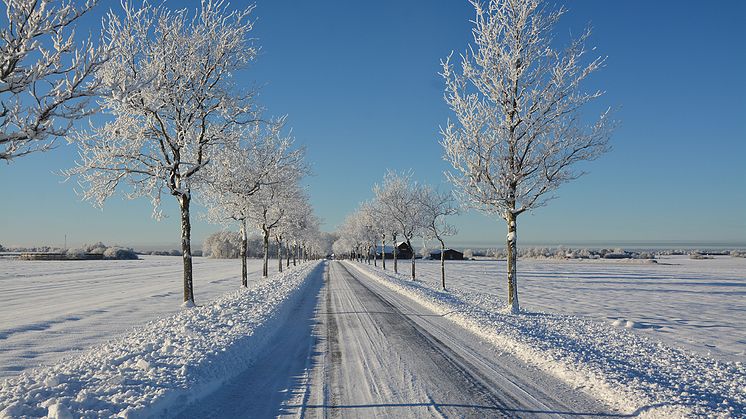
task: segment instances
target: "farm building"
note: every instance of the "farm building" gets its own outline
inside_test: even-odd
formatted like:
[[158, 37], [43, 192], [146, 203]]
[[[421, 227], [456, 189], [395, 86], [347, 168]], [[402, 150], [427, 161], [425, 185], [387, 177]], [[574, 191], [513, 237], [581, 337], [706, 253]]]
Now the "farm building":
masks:
[[[464, 260], [463, 253], [453, 249], [444, 249], [444, 260]], [[434, 251], [430, 252], [430, 259], [435, 260], [440, 260], [441, 256], [441, 252], [439, 249]]]
[[[402, 242], [397, 245], [397, 259], [410, 259], [412, 256], [412, 249], [408, 246], [406, 242]], [[393, 259], [393, 246], [385, 246], [383, 253], [380, 244], [379, 246], [376, 246], [376, 257], [381, 258], [382, 253], [386, 259]]]

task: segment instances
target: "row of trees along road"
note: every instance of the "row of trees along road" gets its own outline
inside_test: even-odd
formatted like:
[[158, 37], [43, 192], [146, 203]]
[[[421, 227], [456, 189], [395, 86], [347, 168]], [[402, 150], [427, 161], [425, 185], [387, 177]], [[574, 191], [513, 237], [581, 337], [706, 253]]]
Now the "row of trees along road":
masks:
[[[163, 192], [174, 196], [181, 207], [185, 302], [193, 302], [190, 241], [190, 205], [193, 192], [208, 183], [207, 167], [227, 150], [242, 149], [242, 139], [256, 134], [254, 126], [264, 124], [254, 91], [240, 92], [232, 82], [232, 75], [256, 58], [257, 49], [249, 40], [251, 7], [231, 12], [223, 2], [204, 1], [196, 17], [183, 10], [174, 12], [147, 4], [135, 8], [125, 2], [121, 14], [109, 13], [104, 20], [104, 42], [97, 47], [89, 38], [76, 48], [72, 28], [97, 2], [92, 0], [77, 8], [72, 2], [7, 1], [0, 32], [0, 161], [51, 148], [56, 137], [65, 137], [81, 146], [80, 162], [65, 174], [78, 177], [86, 198], [100, 206], [121, 185], [127, 198], [150, 197], [157, 217]], [[447, 174], [463, 206], [500, 216], [506, 223], [508, 305], [513, 312], [519, 312], [516, 268], [518, 215], [546, 204], [562, 184], [583, 174], [572, 168], [577, 162], [593, 159], [608, 150], [608, 140], [615, 125], [608, 110], [591, 120], [580, 111], [603, 95], [600, 91], [585, 92], [580, 86], [606, 63], [604, 57], [586, 59], [589, 29], [560, 49], [552, 35], [555, 25], [566, 12], [564, 8], [553, 10], [540, 0], [470, 0], [475, 10], [472, 45], [461, 55], [460, 65], [455, 68], [450, 55], [442, 63], [446, 102], [455, 116], [440, 130], [446, 159], [454, 169]], [[94, 112], [89, 99], [95, 96], [111, 120], [86, 133], [69, 134], [74, 122]], [[381, 207], [399, 227], [374, 230], [382, 240], [400, 234], [409, 241], [415, 233], [405, 214], [393, 207]], [[273, 225], [274, 210], [267, 209], [268, 218], [253, 224], [263, 226], [266, 240], [292, 236]], [[280, 188], [274, 181], [251, 179], [250, 185], [267, 183]], [[268, 196], [290, 196], [293, 192], [277, 190]]]
[[[463, 207], [478, 209], [490, 215], [499, 215], [506, 223], [508, 308], [515, 313], [519, 312], [517, 280], [517, 220], [519, 215], [545, 205], [561, 185], [584, 174], [572, 168], [577, 162], [594, 159], [608, 150], [608, 141], [615, 125], [607, 108], [595, 121], [582, 114], [581, 110], [603, 95], [600, 91], [585, 92], [581, 86], [591, 74], [604, 67], [605, 57], [586, 59], [589, 54], [585, 44], [591, 33], [589, 29], [563, 47], [558, 49], [551, 33], [566, 9], [552, 10], [540, 0], [471, 0], [475, 13], [472, 32], [474, 41], [462, 55], [458, 67], [454, 68], [451, 55], [442, 61], [442, 75], [445, 81], [445, 101], [455, 116], [441, 130], [444, 157], [453, 167], [447, 175]], [[389, 233], [395, 243], [398, 233], [409, 243], [418, 226], [416, 214], [423, 210], [413, 204], [415, 195], [404, 177], [388, 174], [382, 186], [374, 188], [376, 202], [362, 207], [342, 226], [343, 238], [348, 237], [347, 248], [359, 247], [369, 235], [359, 231], [370, 208], [381, 207], [374, 213], [391, 222], [387, 227], [370, 227], [383, 239]], [[429, 208], [430, 214], [442, 214], [443, 202]], [[430, 233], [441, 238], [436, 226]], [[412, 279], [416, 275], [412, 260]]]
[[[267, 214], [285, 213], [287, 207], [309, 207], [298, 183], [306, 171], [302, 150], [293, 150], [291, 140], [282, 136], [285, 119], [264, 119], [254, 90], [238, 89], [232, 76], [256, 59], [258, 49], [250, 39], [252, 6], [233, 11], [222, 1], [204, 1], [195, 13], [143, 3], [140, 7], [124, 1], [120, 12], [108, 11], [103, 20], [102, 44], [96, 47], [90, 39], [75, 48], [73, 24], [98, 3], [92, 0], [77, 8], [72, 2], [6, 1], [6, 20], [0, 30], [0, 159], [7, 160], [51, 148], [56, 138], [63, 137], [79, 146], [79, 161], [63, 173], [78, 180], [83, 198], [100, 207], [119, 188], [127, 198], [147, 197], [152, 201], [154, 217], [161, 218], [161, 197], [165, 194], [175, 197], [181, 211], [184, 303], [193, 306], [190, 205], [202, 192], [212, 220], [232, 219], [239, 223], [245, 234], [246, 222], [264, 226], [266, 234], [284, 228], [295, 243], [303, 243], [316, 223], [309, 209], [303, 213], [305, 230], [301, 233], [275, 219], [271, 224], [247, 217], [258, 204], [268, 206]], [[72, 130], [73, 122], [98, 111], [107, 115], [106, 121], [93, 126], [87, 131]], [[98, 99], [98, 108], [91, 106], [90, 97]], [[286, 214], [288, 219], [300, 214]], [[246, 285], [245, 268], [242, 283]]]
[[[398, 274], [397, 239], [401, 237], [411, 250], [413, 238], [420, 237], [426, 240], [436, 240], [440, 243], [441, 271], [441, 288], [446, 289], [445, 272], [445, 238], [456, 233], [455, 227], [447, 223], [446, 217], [458, 214], [458, 209], [451, 193], [438, 191], [430, 186], [419, 184], [413, 180], [412, 172], [399, 173], [389, 170], [385, 175], [382, 183], [374, 185], [373, 192], [375, 197], [372, 201], [361, 204], [357, 210], [346, 218], [339, 230], [340, 239], [335, 242], [333, 247], [335, 254], [348, 254], [359, 258], [364, 256], [370, 264], [371, 254], [373, 262], [377, 266], [377, 243], [380, 238], [382, 268], [386, 269], [385, 249], [387, 241], [387, 237], [391, 237], [393, 257], [394, 271]], [[415, 251], [411, 253], [411, 278], [416, 279]]]

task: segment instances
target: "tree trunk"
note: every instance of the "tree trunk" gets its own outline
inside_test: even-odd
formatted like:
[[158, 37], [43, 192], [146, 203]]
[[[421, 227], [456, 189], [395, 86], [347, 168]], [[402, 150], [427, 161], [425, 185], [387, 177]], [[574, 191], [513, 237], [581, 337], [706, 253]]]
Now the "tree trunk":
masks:
[[193, 282], [192, 256], [191, 254], [191, 242], [190, 238], [191, 234], [190, 213], [190, 196], [187, 194], [178, 196], [181, 213], [181, 238], [182, 246], [183, 268], [183, 302], [189, 302], [194, 305]]
[[282, 246], [282, 242], [280, 238], [276, 238], [277, 248], [278, 268], [278, 272], [282, 272], [283, 267]]
[[268, 267], [269, 245], [269, 231], [263, 228], [263, 248], [264, 252], [263, 269], [263, 276], [264, 278], [268, 277]]
[[443, 241], [439, 239], [441, 246], [440, 263], [441, 261], [441, 271], [442, 289], [446, 291], [445, 272], [445, 264], [444, 249], [445, 251], [444, 243]]
[[394, 269], [394, 273], [398, 273], [397, 251], [396, 239], [396, 235], [395, 233], [392, 237], [393, 241], [393, 255]]
[[386, 241], [385, 240], [385, 235], [386, 234], [382, 235], [382, 242], [381, 240], [382, 246], [382, 266], [383, 270], [386, 270], [386, 264], [385, 245]]
[[247, 241], [246, 220], [241, 220], [240, 230], [241, 236], [241, 241], [240, 256], [242, 260], [242, 281], [241, 283], [242, 287], [246, 288], [248, 287], [247, 276]]
[[507, 221], [508, 231], [506, 247], [507, 249], [507, 265], [508, 287], [508, 302], [511, 312], [515, 314], [519, 312], [519, 307], [517, 285], [517, 251], [516, 216], [510, 211], [508, 211]]
[[374, 239], [372, 244], [373, 254], [373, 263], [376, 268], [377, 266], [377, 251], [375, 241], [375, 239]]
[[415, 281], [416, 276], [415, 267], [415, 253], [410, 243], [410, 239], [407, 239], [407, 243], [412, 253], [411, 256], [411, 279]]
[[295, 246], [295, 250], [293, 253], [293, 265], [296, 266], [297, 266], [297, 259], [299, 246], [296, 242]]
[[289, 269], [290, 265], [291, 258], [292, 252], [292, 247], [291, 247], [288, 245], [286, 245], [286, 250], [285, 248], [286, 254], [286, 268]]

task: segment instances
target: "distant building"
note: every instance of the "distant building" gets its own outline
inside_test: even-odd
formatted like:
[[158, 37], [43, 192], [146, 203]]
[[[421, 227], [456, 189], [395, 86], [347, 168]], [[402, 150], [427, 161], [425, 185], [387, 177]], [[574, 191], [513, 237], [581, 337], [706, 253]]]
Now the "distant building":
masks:
[[[408, 246], [406, 242], [401, 242], [396, 246], [397, 250], [397, 259], [411, 259], [413, 253], [412, 248]], [[380, 245], [376, 247], [376, 257], [381, 258], [383, 253], [385, 259], [393, 259], [393, 246], [386, 246], [382, 249]]]
[[397, 245], [397, 258], [400, 259], [411, 259], [413, 255], [413, 251], [411, 247], [405, 242], [402, 242]]
[[[464, 260], [463, 253], [453, 249], [444, 249], [444, 260]], [[435, 260], [440, 260], [441, 256], [441, 250], [436, 250], [430, 253], [430, 259]]]

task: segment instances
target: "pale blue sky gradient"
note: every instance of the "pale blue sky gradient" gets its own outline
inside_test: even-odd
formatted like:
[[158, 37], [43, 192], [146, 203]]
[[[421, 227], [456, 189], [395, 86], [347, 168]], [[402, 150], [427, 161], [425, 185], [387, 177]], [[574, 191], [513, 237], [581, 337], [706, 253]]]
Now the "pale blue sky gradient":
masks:
[[[519, 218], [519, 241], [524, 244], [592, 244], [659, 243], [746, 246], [746, 47], [746, 1], [723, 1], [704, 4], [697, 1], [611, 1], [579, 0], [565, 2], [569, 11], [556, 30], [558, 43], [581, 31], [590, 22], [595, 30], [589, 46], [597, 46], [597, 53], [608, 56], [607, 67], [595, 75], [587, 86], [607, 91], [599, 106], [613, 106], [622, 125], [612, 138], [612, 152], [581, 167], [590, 174], [562, 187], [551, 204]], [[371, 197], [371, 186], [381, 179], [386, 169], [414, 169], [417, 179], [447, 188], [438, 131], [450, 115], [442, 97], [439, 61], [453, 51], [464, 51], [470, 39], [471, 6], [465, 1], [389, 0], [376, 2], [257, 0], [255, 35], [263, 50], [256, 64], [238, 76], [246, 85], [255, 82], [263, 86], [260, 100], [272, 114], [287, 114], [298, 143], [305, 145], [315, 175], [307, 180], [311, 199], [327, 230], [331, 232], [358, 203]], [[55, 172], [71, 165], [77, 152], [63, 143], [52, 152], [21, 158], [0, 168], [0, 245], [62, 244], [65, 233], [72, 244], [96, 241], [134, 246], [177, 247], [179, 230], [176, 201], [166, 198], [163, 204], [168, 218], [156, 223], [147, 200], [127, 201], [116, 195], [101, 212], [74, 195], [74, 183], [62, 184]], [[505, 238], [504, 224], [493, 217], [471, 212], [453, 220], [461, 232], [452, 242], [457, 246], [500, 246]], [[209, 233], [221, 228], [196, 219], [193, 236], [198, 244]], [[92, 15], [86, 25], [94, 25], [97, 17]], [[197, 2], [169, 2], [172, 6]], [[233, 0], [236, 7], [249, 3]]]

